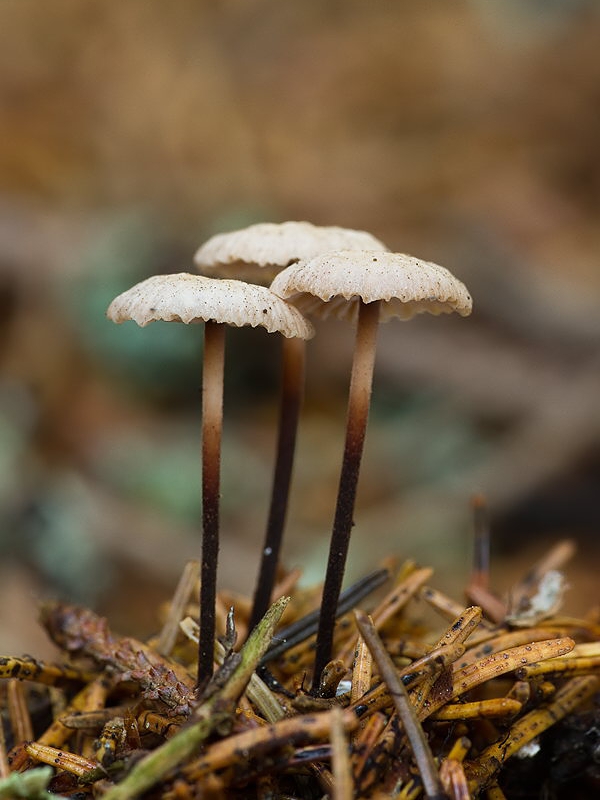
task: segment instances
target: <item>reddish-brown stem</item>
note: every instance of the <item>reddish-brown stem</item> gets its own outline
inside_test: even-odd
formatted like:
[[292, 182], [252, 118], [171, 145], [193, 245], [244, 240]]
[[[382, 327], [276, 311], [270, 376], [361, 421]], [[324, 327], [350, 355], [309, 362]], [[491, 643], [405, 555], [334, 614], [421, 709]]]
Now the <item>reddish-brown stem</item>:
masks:
[[198, 687], [202, 688], [212, 676], [214, 655], [216, 589], [219, 543], [219, 509], [221, 440], [223, 409], [223, 390], [225, 335], [225, 326], [209, 320], [205, 323], [204, 346], [204, 362], [202, 384], [202, 522], [203, 526], [201, 572], [198, 671]]
[[337, 605], [342, 585], [350, 538], [358, 480], [369, 411], [379, 315], [380, 300], [366, 304], [359, 300], [359, 310], [349, 395], [345, 446], [338, 490], [337, 501], [322, 599], [316, 645], [316, 657], [312, 688], [313, 694], [318, 692], [321, 674], [331, 657]]
[[294, 455], [297, 429], [304, 384], [305, 341], [295, 337], [282, 339], [282, 387], [277, 450], [270, 507], [258, 578], [249, 626], [250, 632], [266, 612], [270, 604], [280, 552], [287, 509]]

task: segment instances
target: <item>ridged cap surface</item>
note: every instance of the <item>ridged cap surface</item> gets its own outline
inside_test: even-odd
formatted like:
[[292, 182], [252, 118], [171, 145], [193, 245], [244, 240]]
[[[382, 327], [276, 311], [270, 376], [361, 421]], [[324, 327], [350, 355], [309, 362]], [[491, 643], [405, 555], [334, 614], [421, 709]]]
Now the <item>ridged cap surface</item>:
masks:
[[311, 259], [321, 253], [345, 249], [372, 250], [384, 251], [388, 248], [368, 232], [333, 226], [317, 226], [305, 221], [289, 221], [281, 223], [259, 223], [240, 230], [215, 235], [199, 248], [194, 258], [195, 263], [201, 273], [221, 277], [232, 276], [268, 284], [280, 270], [298, 261]]
[[444, 267], [403, 254], [387, 252], [344, 250], [323, 254], [291, 266], [277, 275], [270, 287], [274, 293], [292, 302], [305, 313], [323, 317], [351, 318], [355, 313], [359, 296], [365, 303], [382, 300], [381, 315], [382, 322], [394, 317], [406, 320], [419, 313], [427, 312], [434, 314], [457, 312], [464, 317], [471, 313], [472, 300], [464, 284], [456, 278]]
[[187, 324], [210, 320], [235, 326], [264, 327], [269, 333], [280, 332], [287, 338], [296, 337], [309, 340], [315, 333], [310, 322], [293, 306], [272, 293], [268, 288], [233, 280], [219, 280], [186, 273], [175, 274], [154, 276], [137, 284], [114, 299], [107, 310], [107, 317], [118, 324], [131, 319], [143, 327], [156, 320], [183, 322]]

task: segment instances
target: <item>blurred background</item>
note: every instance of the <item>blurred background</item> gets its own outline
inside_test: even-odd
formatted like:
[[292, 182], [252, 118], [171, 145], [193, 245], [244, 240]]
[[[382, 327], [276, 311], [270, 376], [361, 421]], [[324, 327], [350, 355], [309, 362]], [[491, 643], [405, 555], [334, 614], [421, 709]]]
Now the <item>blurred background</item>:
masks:
[[[459, 596], [469, 570], [472, 494], [485, 492], [492, 520], [495, 585], [504, 590], [553, 542], [567, 535], [579, 542], [567, 605], [580, 611], [597, 600], [600, 460], [600, 266], [600, 5], [594, 0], [406, 0], [402, 2], [234, 0], [133, 0], [111, 5], [99, 0], [2, 0], [0, 15], [0, 651], [44, 651], [35, 621], [35, 602], [49, 593], [90, 604], [124, 631], [144, 635], [155, 626], [156, 603], [170, 594], [185, 560], [199, 554], [200, 327], [166, 324], [113, 326], [103, 315], [112, 297], [150, 274], [191, 270], [195, 247], [214, 233], [265, 220], [301, 219], [369, 230], [392, 248], [446, 265], [470, 287], [475, 309], [471, 319], [424, 317], [381, 327], [372, 411], [357, 506], [348, 580], [370, 571], [390, 552], [436, 567], [435, 584]], [[275, 435], [279, 343], [262, 331], [236, 330], [229, 335], [224, 436], [221, 586], [251, 592], [267, 509]], [[339, 469], [353, 334], [343, 322], [321, 325], [309, 351], [308, 382], [285, 552], [285, 564], [304, 568], [306, 583], [322, 579]]]

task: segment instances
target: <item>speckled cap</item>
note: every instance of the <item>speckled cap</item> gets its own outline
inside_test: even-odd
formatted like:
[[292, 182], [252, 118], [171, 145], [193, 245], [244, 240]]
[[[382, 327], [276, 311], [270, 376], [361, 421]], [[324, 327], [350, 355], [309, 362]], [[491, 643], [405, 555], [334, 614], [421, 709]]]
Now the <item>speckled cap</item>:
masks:
[[194, 257], [195, 263], [201, 273], [217, 277], [236, 277], [267, 285], [284, 268], [300, 260], [308, 260], [323, 252], [350, 249], [386, 251], [386, 246], [368, 232], [332, 226], [317, 226], [305, 221], [290, 221], [281, 223], [259, 223], [240, 230], [215, 235], [199, 248]]
[[457, 279], [444, 267], [403, 254], [377, 251], [342, 250], [323, 254], [290, 266], [276, 276], [270, 288], [274, 293], [292, 302], [305, 313], [323, 317], [351, 318], [356, 312], [357, 299], [361, 298], [366, 303], [382, 300], [381, 320], [385, 321], [395, 317], [406, 320], [419, 313], [427, 312], [435, 315], [457, 311], [463, 317], [471, 313], [472, 300], [464, 284]]
[[132, 320], [142, 327], [156, 320], [196, 323], [209, 320], [236, 326], [264, 327], [270, 333], [279, 332], [287, 338], [297, 337], [309, 340], [315, 333], [310, 322], [293, 306], [272, 293], [268, 288], [233, 280], [221, 280], [185, 273], [153, 276], [137, 284], [114, 299], [107, 310], [107, 317], [117, 323]]

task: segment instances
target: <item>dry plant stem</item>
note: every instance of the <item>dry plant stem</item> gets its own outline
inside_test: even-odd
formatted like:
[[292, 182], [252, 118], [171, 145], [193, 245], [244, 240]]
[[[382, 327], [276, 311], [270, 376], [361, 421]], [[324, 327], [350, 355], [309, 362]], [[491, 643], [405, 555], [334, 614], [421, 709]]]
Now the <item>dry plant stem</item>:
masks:
[[88, 671], [83, 671], [71, 666], [50, 664], [28, 657], [17, 658], [13, 657], [0, 657], [0, 679], [11, 678], [19, 680], [26, 680], [44, 684], [50, 686], [67, 684], [72, 681], [83, 683], [87, 683], [93, 679], [94, 674]]
[[0, 780], [7, 778], [10, 773], [10, 767], [8, 761], [4, 726], [0, 724]]
[[[286, 714], [275, 696], [257, 674], [253, 673], [250, 679], [246, 692], [248, 698], [258, 709], [266, 720], [271, 723], [276, 722]], [[189, 617], [183, 621], [181, 626], [186, 636], [194, 641], [198, 642], [198, 624]], [[215, 650], [214, 657], [219, 666], [223, 664], [226, 652], [223, 644], [215, 639]]]
[[515, 671], [516, 677], [520, 680], [526, 680], [535, 676], [559, 674], [563, 676], [571, 674], [589, 674], [597, 672], [600, 667], [600, 656], [573, 658], [569, 655], [561, 658], [554, 658], [542, 663], [534, 663], [523, 667]]
[[209, 320], [205, 325], [203, 378], [202, 383], [202, 478], [203, 526], [200, 601], [200, 628], [197, 683], [201, 689], [213, 675], [213, 655], [216, 619], [215, 614], [217, 571], [219, 547], [219, 511], [221, 442], [223, 411], [223, 388], [225, 341], [225, 326]]
[[169, 607], [168, 615], [157, 642], [156, 649], [159, 654], [166, 657], [170, 655], [179, 632], [179, 624], [184, 615], [186, 608], [199, 576], [199, 563], [196, 559], [187, 563], [184, 568], [173, 597]]
[[507, 736], [484, 750], [476, 762], [470, 765], [470, 775], [469, 788], [474, 793], [484, 788], [494, 777], [504, 762], [525, 745], [530, 742], [554, 724], [559, 721], [594, 694], [598, 690], [599, 680], [597, 676], [587, 676], [573, 679], [560, 689], [553, 701], [543, 708], [536, 709], [523, 717], [512, 726]]
[[[460, 656], [464, 649], [463, 644], [456, 643], [432, 650], [424, 656], [410, 664], [398, 672], [398, 676], [406, 690], [411, 690], [411, 701], [415, 705], [420, 695], [420, 686], [431, 680], [433, 684], [441, 672], [450, 666]], [[365, 696], [352, 704], [352, 708], [363, 718], [367, 712], [372, 713], [391, 704], [391, 699], [385, 683], [380, 683]], [[413, 692], [417, 695], [413, 699]]]
[[420, 588], [430, 579], [433, 574], [433, 569], [429, 568], [420, 568], [415, 570], [392, 589], [373, 612], [372, 616], [374, 625], [379, 631], [387, 621], [393, 616], [399, 613]]
[[445, 797], [437, 768], [425, 734], [415, 715], [406, 690], [396, 671], [396, 669], [372, 623], [364, 612], [356, 611], [355, 616], [361, 634], [372, 654], [383, 680], [386, 684], [392, 697], [394, 706], [399, 716], [410, 744], [423, 784], [426, 797], [431, 800]]
[[[371, 616], [376, 629], [380, 630], [390, 618], [399, 613], [421, 587], [433, 575], [433, 570], [429, 568], [415, 569], [391, 590], [372, 613]], [[353, 637], [344, 647], [338, 650], [337, 657], [349, 664], [356, 645], [357, 637]]]
[[187, 758], [199, 747], [218, 725], [230, 716], [233, 707], [244, 691], [259, 661], [266, 650], [289, 599], [283, 598], [274, 604], [251, 634], [240, 652], [240, 662], [223, 687], [194, 711], [194, 723], [185, 727], [165, 743], [144, 757], [119, 784], [113, 787], [103, 796], [103, 800], [130, 800], [144, 793], [165, 777], [170, 771]]
[[[283, 718], [285, 714], [284, 710], [275, 696], [257, 674], [253, 673], [248, 684], [246, 691], [247, 696], [261, 713], [268, 722], [273, 723]], [[225, 649], [220, 641], [215, 641], [215, 657], [219, 664], [223, 662], [225, 654]]]
[[372, 656], [364, 640], [359, 635], [356, 647], [352, 672], [351, 691], [350, 698], [352, 703], [357, 702], [370, 688], [372, 673]]
[[[464, 647], [462, 643], [470, 636], [481, 621], [481, 609], [476, 606], [468, 608], [456, 619], [445, 633], [438, 641], [433, 652], [438, 648], [454, 649], [457, 645]], [[423, 707], [438, 676], [432, 675], [425, 679], [421, 685], [411, 693], [411, 700], [418, 714]], [[457, 653], [456, 658], [452, 658], [452, 664], [464, 654], [464, 648], [461, 653]]]
[[462, 763], [451, 759], [444, 759], [440, 767], [440, 775], [443, 786], [448, 796], [454, 800], [471, 800], [471, 796], [468, 787], [467, 781]]
[[463, 736], [456, 740], [449, 753], [447, 758], [462, 762], [466, 756], [471, 747], [471, 741], [467, 737]]
[[[443, 616], [447, 620], [452, 621], [457, 617], [464, 613], [464, 606], [449, 597], [443, 593], [429, 586], [425, 586], [419, 591], [419, 596]], [[489, 632], [497, 633], [496, 626], [487, 620], [480, 618], [478, 625], [479, 629], [478, 633]]]
[[206, 775], [233, 764], [242, 758], [246, 762], [254, 757], [263, 755], [286, 745], [302, 746], [325, 739], [333, 728], [333, 714], [337, 711], [341, 716], [339, 722], [342, 731], [352, 731], [358, 724], [355, 714], [337, 708], [330, 711], [284, 719], [274, 724], [252, 729], [226, 738], [209, 746], [201, 757], [189, 764], [183, 771], [188, 781], [198, 782]]
[[26, 741], [33, 739], [33, 728], [31, 719], [28, 708], [23, 686], [19, 681], [15, 679], [8, 680], [7, 691], [7, 702], [10, 721], [15, 743]]
[[166, 717], [150, 710], [146, 710], [141, 713], [137, 719], [137, 724], [142, 733], [147, 733], [151, 732], [156, 733], [165, 738], [168, 739], [175, 735], [180, 729], [185, 720], [184, 718], [180, 718]]
[[331, 762], [334, 781], [332, 800], [353, 800], [354, 792], [348, 741], [345, 733], [344, 714], [340, 707], [334, 707], [331, 712], [331, 743], [332, 749]]
[[502, 790], [496, 782], [486, 790], [486, 800], [506, 800], [506, 796]]
[[432, 694], [423, 707], [419, 715], [420, 720], [428, 717], [444, 705], [450, 699], [459, 697], [479, 685], [491, 679], [510, 672], [527, 664], [564, 655], [575, 647], [572, 639], [566, 637], [560, 639], [538, 642], [513, 648], [491, 655], [465, 667], [456, 669], [452, 677], [452, 685], [447, 693]]
[[[72, 713], [97, 710], [103, 707], [110, 690], [110, 682], [104, 678], [100, 677], [83, 688], [72, 700], [68, 707], [67, 712]], [[74, 730], [65, 726], [59, 718], [53, 722], [49, 727], [38, 739], [38, 744], [53, 746], [59, 748], [70, 738]]]
[[97, 761], [92, 761], [81, 756], [52, 747], [41, 745], [36, 742], [32, 742], [26, 745], [26, 751], [29, 756], [34, 759], [75, 775], [81, 777], [90, 772], [97, 769], [98, 765]]
[[249, 631], [253, 629], [269, 607], [278, 564], [287, 510], [294, 456], [297, 430], [304, 384], [305, 342], [298, 337], [282, 338], [282, 388], [277, 448], [270, 507], [258, 578], [249, 625]]
[[465, 592], [466, 596], [469, 601], [481, 607], [487, 617], [493, 622], [499, 624], [505, 620], [507, 613], [507, 605], [486, 588], [475, 584], [467, 586]]
[[[315, 609], [296, 621], [278, 631], [277, 642], [269, 648], [262, 663], [265, 664], [280, 657], [285, 652], [314, 634], [317, 628], [320, 609]], [[369, 594], [385, 582], [389, 577], [388, 569], [379, 569], [356, 582], [342, 593], [339, 599], [336, 612], [337, 617], [344, 615]]]
[[361, 722], [361, 728], [357, 730], [354, 737], [353, 752], [353, 770], [356, 781], [363, 771], [367, 761], [370, 757], [374, 746], [376, 742], [382, 734], [387, 724], [387, 719], [384, 714], [375, 713], [364, 722]]
[[434, 720], [441, 721], [462, 720], [476, 718], [509, 717], [514, 716], [519, 713], [522, 707], [522, 703], [514, 699], [502, 698], [492, 698], [494, 699], [455, 704], [447, 704], [437, 711], [432, 717]]
[[457, 666], [462, 667], [474, 662], [492, 653], [531, 642], [548, 640], [550, 637], [557, 638], [568, 636], [572, 631], [566, 627], [537, 627], [535, 628], [525, 628], [491, 636], [465, 652], [464, 656], [459, 661]]
[[485, 498], [479, 494], [472, 497], [471, 504], [473, 515], [474, 538], [473, 551], [473, 565], [469, 584], [469, 588], [476, 586], [486, 590], [489, 586], [490, 570], [490, 530]]
[[355, 347], [349, 393], [345, 445], [327, 567], [326, 571], [317, 637], [315, 663], [312, 686], [313, 693], [318, 692], [322, 670], [331, 658], [336, 610], [343, 580], [353, 520], [355, 500], [370, 403], [380, 305], [380, 300], [367, 304], [359, 300], [359, 308]]

